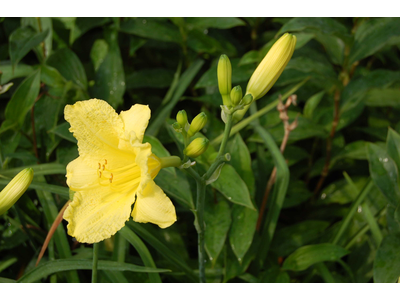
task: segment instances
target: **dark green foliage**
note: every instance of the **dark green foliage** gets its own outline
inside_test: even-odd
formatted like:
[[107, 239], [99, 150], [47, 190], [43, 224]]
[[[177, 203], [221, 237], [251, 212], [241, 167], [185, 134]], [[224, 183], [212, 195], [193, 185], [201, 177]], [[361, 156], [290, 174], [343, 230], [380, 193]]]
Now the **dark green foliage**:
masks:
[[[190, 121], [202, 111], [207, 115], [208, 123], [195, 137], [206, 137], [211, 141], [208, 150], [196, 160], [196, 169], [201, 173], [209, 168], [218, 150], [224, 127], [221, 117], [222, 100], [218, 90], [217, 63], [221, 54], [229, 55], [232, 66], [232, 85], [240, 85], [245, 96], [247, 82], [259, 63], [280, 35], [287, 32], [297, 35], [297, 44], [293, 57], [277, 82], [247, 115], [259, 114], [258, 118], [232, 134], [226, 148], [232, 158], [219, 170], [219, 179], [206, 186], [205, 217], [206, 278], [208, 282], [395, 282], [399, 279], [400, 215], [399, 169], [400, 165], [400, 18], [101, 18], [0, 18], [0, 86], [13, 83], [0, 93], [0, 190], [23, 168], [31, 165], [35, 174], [31, 187], [11, 210], [0, 217], [0, 282], [89, 282], [92, 256], [91, 245], [79, 244], [67, 234], [65, 221], [58, 227], [40, 264], [35, 268], [36, 259], [50, 226], [70, 196], [65, 180], [66, 165], [78, 156], [77, 144], [63, 115], [65, 105], [93, 98], [104, 99], [119, 112], [137, 103], [149, 105], [152, 115], [144, 141], [151, 144], [156, 156], [182, 155], [183, 139], [171, 126], [178, 111], [185, 109]], [[181, 169], [165, 168], [154, 179], [176, 206], [178, 221], [166, 230], [154, 225], [135, 223], [131, 220], [116, 236], [101, 243], [99, 253], [99, 282], [198, 282], [197, 234], [193, 224], [196, 199], [196, 183]], [[289, 124], [296, 120], [297, 126], [290, 134], [283, 154], [278, 150], [284, 138], [284, 127], [277, 108], [279, 95], [297, 94], [297, 103], [288, 107]], [[272, 189], [266, 194], [267, 183], [275, 166], [277, 173]], [[264, 205], [265, 209], [260, 220], [260, 210]]]

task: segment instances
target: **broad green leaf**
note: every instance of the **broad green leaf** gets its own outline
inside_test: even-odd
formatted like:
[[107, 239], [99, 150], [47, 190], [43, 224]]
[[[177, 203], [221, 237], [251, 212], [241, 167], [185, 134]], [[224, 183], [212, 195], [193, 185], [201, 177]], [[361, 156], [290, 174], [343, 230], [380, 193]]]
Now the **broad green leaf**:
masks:
[[229, 241], [233, 251], [235, 254], [239, 262], [241, 263], [246, 253], [249, 249], [252, 243], [258, 217], [258, 212], [249, 208], [237, 205], [234, 205], [232, 212], [232, 225], [231, 229], [229, 233]]
[[70, 125], [68, 122], [65, 122], [57, 126], [49, 131], [61, 137], [62, 138], [67, 140], [73, 143], [77, 143], [77, 141], [75, 137], [73, 136], [72, 132], [69, 131]]
[[189, 34], [187, 39], [187, 43], [188, 47], [192, 49], [198, 53], [204, 53], [202, 52], [214, 54], [225, 53], [230, 56], [236, 56], [236, 48], [230, 46], [229, 41], [220, 41], [216, 38], [210, 36], [205, 32], [198, 29], [193, 29]]
[[384, 238], [376, 254], [373, 269], [373, 274], [374, 282], [379, 283], [396, 283], [400, 275], [400, 233], [396, 233], [394, 234], [390, 234]]
[[2, 261], [0, 261], [0, 272], [1, 272], [6, 269], [10, 266], [14, 264], [14, 263], [18, 261], [19, 260], [15, 257], [11, 257], [11, 258], [6, 259]]
[[[71, 258], [69, 259], [62, 259], [51, 261], [41, 264], [28, 273], [21, 277], [18, 282], [22, 283], [35, 282], [52, 274], [63, 271], [72, 270], [91, 270], [93, 264], [92, 260], [78, 259]], [[169, 270], [164, 269], [160, 269], [138, 266], [133, 264], [123, 263], [112, 261], [98, 260], [98, 270], [122, 271], [139, 272], [149, 273], [168, 272]]]
[[388, 154], [385, 150], [374, 144], [369, 143], [367, 147], [370, 174], [375, 184], [379, 189], [385, 196], [389, 202], [396, 207], [400, 202], [400, 192], [398, 184], [398, 172], [397, 167], [394, 161]]
[[123, 101], [123, 96], [125, 92], [125, 77], [123, 65], [119, 47], [115, 40], [109, 46], [109, 50], [106, 56], [98, 69], [96, 73], [95, 80], [95, 84], [93, 87], [91, 94], [94, 98], [102, 99], [106, 101], [116, 109]]
[[185, 176], [182, 172], [177, 170], [175, 175], [163, 169], [158, 173], [155, 179], [156, 184], [162, 188], [164, 192], [183, 205], [191, 209], [194, 209], [193, 199], [190, 186]]
[[393, 159], [396, 164], [398, 171], [400, 168], [400, 135], [395, 131], [391, 128], [389, 128], [388, 133], [386, 146], [387, 148], [387, 152], [392, 159]]
[[337, 36], [341, 38], [346, 38], [348, 34], [348, 31], [346, 27], [337, 21], [332, 18], [308, 17], [297, 17], [292, 19], [288, 22], [284, 24], [277, 34], [278, 35], [287, 32], [295, 32], [299, 31], [310, 32], [316, 32], [321, 33], [327, 35], [333, 35]]
[[[284, 203], [282, 208], [288, 208], [296, 206], [310, 199], [310, 198], [313, 194], [307, 187], [304, 181], [298, 180], [291, 180], [288, 187], [287, 192]], [[285, 153], [285, 158], [287, 157], [286, 154], [286, 150]]]
[[300, 247], [305, 245], [319, 237], [330, 224], [326, 221], [308, 220], [289, 226], [285, 227], [277, 231], [275, 235], [271, 245], [271, 249], [277, 254], [284, 257], [288, 255]]
[[335, 162], [341, 159], [348, 158], [358, 160], [367, 160], [366, 144], [367, 142], [360, 140], [350, 143], [348, 143], [337, 155], [332, 158], [332, 162]]
[[50, 32], [45, 39], [43, 44], [37, 45], [34, 49], [37, 56], [41, 62], [45, 61], [48, 58], [52, 51], [53, 35], [53, 27], [51, 18], [47, 17], [22, 17], [21, 20], [21, 26], [30, 26], [35, 29], [36, 33], [39, 33], [47, 30]]
[[[5, 116], [6, 120], [12, 124], [12, 127], [17, 126], [21, 126], [24, 122], [26, 114], [28, 113], [34, 104], [37, 97], [39, 93], [40, 87], [40, 69], [39, 69], [33, 73], [22, 82], [14, 93], [11, 99], [8, 103], [5, 110]], [[0, 132], [1, 132], [8, 128], [3, 123], [1, 127]]]
[[75, 22], [73, 22], [72, 28], [70, 32], [69, 42], [71, 46], [72, 45], [76, 39], [77, 39], [92, 28], [98, 27], [105, 24], [109, 22], [109, 18], [103, 17], [80, 17], [75, 19]]
[[374, 88], [369, 91], [366, 96], [365, 103], [367, 106], [378, 107], [400, 107], [400, 90], [394, 88], [390, 88], [384, 89]]
[[385, 46], [391, 43], [392, 39], [398, 39], [400, 36], [400, 18], [370, 18], [359, 26], [356, 31], [354, 44], [351, 50], [349, 58], [349, 64], [351, 64], [358, 60], [362, 59], [368, 56], [372, 55], [380, 50]]
[[15, 176], [21, 171], [26, 168], [32, 168], [34, 172], [34, 176], [44, 175], [61, 174], [66, 174], [66, 170], [64, 165], [59, 164], [55, 163], [45, 163], [45, 164], [26, 166], [3, 170], [0, 170], [0, 177], [9, 177], [11, 178]]
[[127, 89], [146, 88], [165, 88], [171, 85], [174, 74], [172, 70], [156, 68], [149, 69], [139, 70], [132, 73], [126, 77], [126, 83]]
[[250, 64], [254, 63], [259, 62], [259, 52], [255, 50], [251, 50], [243, 55], [238, 64], [238, 66], [247, 65], [245, 64]]
[[138, 18], [134, 19], [131, 19], [121, 23], [120, 31], [127, 33], [136, 35], [141, 37], [163, 41], [168, 42], [181, 43], [182, 39], [178, 28], [168, 23], [164, 22], [159, 22], [150, 18]]
[[246, 145], [241, 137], [239, 133], [228, 143], [227, 152], [229, 152], [231, 156], [230, 164], [233, 166], [236, 171], [246, 184], [249, 190], [251, 196], [253, 196], [255, 192], [255, 181], [253, 172], [251, 166], [251, 159], [249, 151]]
[[[343, 204], [353, 202], [356, 197], [358, 193], [354, 191], [353, 186], [348, 184], [348, 183], [345, 179], [341, 179], [333, 182], [323, 189], [321, 195], [321, 199], [319, 199], [321, 204], [330, 204], [334, 203]], [[358, 190], [362, 190], [362, 189], [368, 181], [368, 177], [353, 177], [354, 183]]]
[[238, 26], [244, 26], [247, 24], [238, 18], [230, 17], [188, 17], [190, 18], [185, 18], [185, 21], [188, 27], [193, 27], [202, 29], [206, 28], [210, 28], [227, 29]]
[[332, 65], [327, 62], [324, 63], [320, 61], [318, 61], [310, 57], [309, 57], [299, 56], [301, 57], [296, 57], [291, 59], [287, 65], [285, 69], [286, 70], [292, 69], [297, 70], [308, 73], [314, 73], [320, 76], [328, 78], [334, 78], [337, 76], [332, 66]]
[[227, 199], [233, 203], [247, 207], [253, 210], [255, 210], [254, 206], [251, 200], [249, 191], [245, 183], [231, 165], [225, 164], [221, 171], [221, 173], [219, 177], [216, 181], [212, 183], [212, 186], [224, 195]]
[[204, 220], [206, 225], [205, 234], [205, 249], [213, 265], [215, 265], [218, 257], [222, 250], [225, 243], [226, 237], [231, 224], [231, 211], [229, 206], [226, 201], [222, 200], [215, 204], [209, 203], [206, 207], [204, 214]]
[[90, 52], [90, 57], [94, 66], [94, 69], [97, 73], [97, 71], [107, 55], [109, 47], [106, 41], [102, 39], [99, 39], [94, 42]]
[[48, 30], [39, 33], [35, 33], [33, 29], [29, 27], [20, 27], [12, 33], [9, 39], [9, 50], [11, 63], [14, 68], [22, 58], [31, 50], [38, 45], [45, 39], [49, 32]]
[[307, 101], [304, 107], [303, 112], [305, 118], [312, 119], [313, 113], [316, 108], [320, 102], [325, 93], [325, 91], [322, 91], [310, 97]]
[[341, 65], [342, 65], [344, 57], [345, 43], [339, 38], [335, 36], [322, 33], [318, 33], [315, 37], [317, 41], [319, 41], [324, 47], [331, 60], [334, 64]]
[[42, 65], [41, 68], [41, 81], [47, 85], [53, 87], [59, 88], [64, 86], [66, 82], [65, 78], [60, 74], [58, 70], [54, 68], [47, 65]]
[[306, 269], [311, 266], [317, 263], [327, 261], [335, 261], [348, 254], [349, 254], [349, 251], [340, 246], [332, 244], [326, 243], [304, 246], [298, 249], [287, 258], [284, 262], [282, 269], [287, 270], [297, 271], [301, 271]]
[[53, 53], [47, 60], [47, 64], [57, 69], [64, 78], [72, 81], [82, 89], [85, 90], [87, 89], [87, 79], [85, 71], [81, 62], [77, 55], [74, 52], [67, 48], [61, 48]]
[[2, 84], [7, 83], [14, 78], [25, 77], [31, 74], [34, 70], [32, 66], [21, 63], [20, 63], [13, 69], [11, 64], [7, 63], [1, 63], [0, 61], [0, 70], [2, 74], [0, 82]]

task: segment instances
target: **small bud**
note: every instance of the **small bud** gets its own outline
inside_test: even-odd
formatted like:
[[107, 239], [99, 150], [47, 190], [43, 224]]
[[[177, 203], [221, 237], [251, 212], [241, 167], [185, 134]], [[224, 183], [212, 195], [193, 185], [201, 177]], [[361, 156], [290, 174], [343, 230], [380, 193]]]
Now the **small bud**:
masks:
[[177, 132], [180, 133], [182, 132], [182, 127], [180, 123], [176, 122], [172, 124], [173, 129]]
[[250, 105], [253, 101], [253, 96], [250, 94], [246, 94], [248, 95], [245, 95], [240, 103], [241, 105], [246, 106]]
[[190, 137], [201, 130], [205, 125], [207, 121], [207, 115], [203, 112], [202, 112], [195, 117], [190, 125], [190, 127], [188, 131], [188, 136]]
[[242, 98], [242, 90], [240, 86], [235, 86], [231, 91], [230, 95], [232, 104], [235, 106], [238, 105]]
[[209, 144], [209, 140], [205, 138], [197, 138], [194, 140], [185, 148], [184, 153], [186, 155], [190, 157], [195, 158], [199, 156], [204, 153], [207, 149]]
[[0, 193], [0, 215], [4, 214], [7, 210], [11, 208], [27, 189], [31, 183], [33, 178], [33, 168], [28, 168], [23, 170], [14, 177], [9, 183]]
[[229, 96], [231, 91], [231, 86], [232, 70], [231, 63], [227, 55], [221, 55], [220, 59], [219, 60], [217, 69], [218, 85], [220, 93], [222, 96], [223, 100], [223, 104], [228, 106], [231, 105]]
[[186, 111], [184, 110], [182, 110], [178, 112], [176, 118], [177, 121], [181, 126], [183, 129], [187, 123], [188, 120]]

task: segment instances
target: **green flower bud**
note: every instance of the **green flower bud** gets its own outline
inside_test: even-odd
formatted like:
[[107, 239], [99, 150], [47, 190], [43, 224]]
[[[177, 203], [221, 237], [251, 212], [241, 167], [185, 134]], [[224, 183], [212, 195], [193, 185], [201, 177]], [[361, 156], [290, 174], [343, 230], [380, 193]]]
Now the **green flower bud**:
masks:
[[28, 168], [23, 170], [14, 177], [9, 183], [0, 193], [0, 215], [4, 214], [8, 210], [11, 208], [27, 189], [31, 183], [33, 178], [33, 168]]
[[195, 117], [190, 125], [190, 127], [188, 131], [188, 137], [190, 137], [201, 130], [205, 125], [207, 121], [207, 115], [203, 112], [202, 112]]
[[176, 122], [172, 124], [173, 129], [177, 132], [180, 132], [178, 133], [182, 132], [182, 127], [180, 123]]
[[182, 110], [178, 112], [176, 118], [177, 122], [181, 125], [182, 128], [184, 128], [188, 121], [187, 114], [185, 110]]
[[221, 55], [221, 56], [218, 63], [217, 73], [218, 81], [218, 85], [220, 93], [222, 96], [223, 100], [223, 104], [228, 106], [231, 105], [230, 98], [229, 96], [231, 91], [231, 86], [232, 70], [231, 63], [227, 55]]
[[240, 103], [242, 105], [246, 106], [250, 105], [253, 101], [253, 96], [250, 94], [246, 94], [248, 95], [245, 95]]
[[242, 98], [242, 90], [240, 86], [235, 86], [231, 91], [230, 95], [232, 103], [234, 106], [238, 105], [240, 101]]
[[184, 154], [192, 158], [195, 158], [199, 156], [204, 153], [207, 149], [209, 144], [209, 140], [205, 138], [197, 138], [191, 142], [184, 150]]

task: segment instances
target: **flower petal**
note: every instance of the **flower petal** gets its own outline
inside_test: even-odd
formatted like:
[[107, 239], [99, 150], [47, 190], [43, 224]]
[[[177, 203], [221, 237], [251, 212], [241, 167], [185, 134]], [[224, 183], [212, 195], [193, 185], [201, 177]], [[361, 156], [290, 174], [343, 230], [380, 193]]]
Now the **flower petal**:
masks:
[[121, 194], [113, 192], [109, 189], [104, 188], [102, 189], [93, 189], [76, 192], [73, 200], [64, 213], [64, 219], [68, 221], [68, 234], [74, 237], [81, 243], [95, 243], [110, 237], [123, 227], [128, 219], [131, 211], [131, 207], [135, 200], [134, 193], [128, 194]]
[[149, 107], [147, 105], [135, 104], [127, 111], [123, 111], [119, 114], [124, 124], [125, 133], [129, 136], [132, 130], [135, 134], [137, 139], [142, 142], [144, 134], [149, 122], [151, 112]]
[[90, 167], [83, 161], [82, 157], [78, 157], [78, 158], [70, 162], [67, 166], [67, 175], [66, 173], [67, 180], [67, 184], [72, 191], [78, 191], [83, 189], [92, 188], [98, 186], [98, 177], [97, 170]]
[[137, 199], [132, 212], [133, 221], [138, 222], [146, 223], [148, 222], [156, 224], [161, 228], [165, 228], [170, 226], [177, 220], [176, 215], [175, 208], [171, 201], [165, 194], [160, 187], [155, 184], [153, 180], [149, 181], [143, 191], [138, 191], [137, 195]]
[[[110, 167], [115, 168], [122, 167], [128, 161], [134, 160], [134, 153], [118, 149], [119, 139], [121, 133], [124, 127], [123, 123], [113, 108], [106, 101], [95, 99], [85, 101], [79, 101], [72, 105], [67, 105], [64, 110], [65, 118], [71, 125], [70, 131], [74, 133], [74, 135], [78, 141], [78, 150], [80, 155], [88, 166], [96, 169], [99, 162], [103, 163], [107, 159]], [[115, 162], [108, 159], [110, 157], [118, 158]]]

